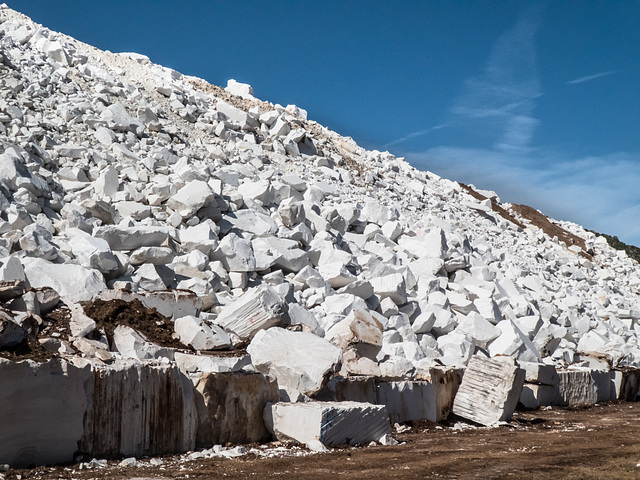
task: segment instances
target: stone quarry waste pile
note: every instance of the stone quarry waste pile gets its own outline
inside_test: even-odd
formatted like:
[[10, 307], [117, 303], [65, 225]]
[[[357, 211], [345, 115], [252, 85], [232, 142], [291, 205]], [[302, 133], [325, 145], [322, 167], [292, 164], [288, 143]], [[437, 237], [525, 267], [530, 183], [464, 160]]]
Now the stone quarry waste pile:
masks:
[[390, 424], [418, 420], [444, 421], [451, 413], [485, 426], [508, 420], [519, 402], [526, 406], [587, 404], [616, 398], [635, 399], [638, 391], [640, 266], [576, 224], [550, 220], [531, 208], [504, 203], [494, 194], [419, 171], [387, 152], [370, 151], [308, 119], [304, 109], [259, 101], [249, 86], [233, 81], [224, 89], [155, 64], [141, 54], [104, 52], [34, 23], [26, 17], [2, 5], [0, 19], [0, 464], [19, 466], [71, 461], [79, 452], [97, 457], [144, 456], [268, 440], [294, 440], [317, 450], [340, 444], [393, 443]]

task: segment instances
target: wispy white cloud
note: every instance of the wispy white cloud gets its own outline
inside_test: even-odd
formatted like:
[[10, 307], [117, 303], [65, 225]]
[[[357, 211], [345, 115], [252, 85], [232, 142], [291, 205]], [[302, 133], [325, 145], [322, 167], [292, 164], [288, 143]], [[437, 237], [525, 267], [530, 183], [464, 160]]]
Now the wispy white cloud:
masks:
[[461, 92], [447, 112], [448, 118], [445, 123], [410, 133], [383, 146], [388, 148], [428, 134], [440, 128], [453, 126], [466, 132], [470, 131], [491, 142], [495, 148], [507, 151], [520, 151], [528, 149], [538, 121], [532, 116], [535, 105], [534, 100], [542, 95], [538, 79], [536, 63], [534, 38], [539, 22], [539, 9], [535, 7], [526, 11], [512, 28], [499, 37], [493, 46], [481, 73], [466, 80]]
[[382, 148], [386, 148], [408, 141], [408, 140], [426, 135], [435, 130], [442, 129], [452, 124], [450, 123], [445, 123], [437, 125], [422, 130], [410, 133], [405, 136], [388, 143], [382, 146]]
[[[504, 201], [528, 204], [559, 220], [570, 220], [591, 229], [618, 236], [625, 242], [640, 245], [640, 222], [634, 221], [640, 214], [640, 153], [617, 153], [600, 156], [581, 157], [561, 154], [536, 146], [533, 140], [539, 121], [534, 117], [535, 101], [542, 95], [535, 58], [535, 35], [539, 20], [539, 11], [526, 11], [513, 28], [503, 34], [495, 43], [482, 72], [464, 82], [462, 90], [449, 109], [449, 123], [452, 129], [479, 139], [465, 142], [478, 147], [442, 146], [419, 152], [401, 152], [417, 168], [425, 169], [447, 178], [473, 184], [480, 188], [495, 190]], [[617, 73], [612, 70], [574, 79], [565, 83], [574, 85]], [[408, 135], [388, 145], [395, 145], [433, 131], [426, 129]]]
[[614, 70], [610, 71], [605, 71], [581, 77], [565, 82], [567, 85], [571, 85], [580, 84], [586, 82], [603, 77], [612, 75], [618, 73], [618, 70]]
[[526, 150], [531, 142], [538, 121], [532, 116], [535, 105], [534, 100], [542, 95], [537, 72], [535, 49], [535, 35], [539, 22], [539, 16], [537, 10], [529, 10], [524, 13], [513, 27], [498, 38], [491, 51], [482, 73], [466, 80], [461, 93], [450, 108], [450, 116], [476, 132], [481, 132], [482, 136], [494, 142], [493, 147], [504, 151]]

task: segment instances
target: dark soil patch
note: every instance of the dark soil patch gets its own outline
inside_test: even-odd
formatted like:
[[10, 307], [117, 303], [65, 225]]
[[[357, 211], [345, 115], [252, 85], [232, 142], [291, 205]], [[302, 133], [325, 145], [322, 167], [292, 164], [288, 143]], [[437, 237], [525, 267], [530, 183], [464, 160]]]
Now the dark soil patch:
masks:
[[65, 306], [63, 305], [56, 308], [47, 314], [44, 318], [44, 322], [39, 335], [41, 337], [57, 336], [62, 339], [68, 339], [70, 335], [69, 323], [71, 316], [71, 311]]
[[0, 356], [15, 361], [19, 361], [29, 359], [38, 362], [45, 362], [52, 358], [57, 357], [58, 353], [47, 350], [42, 346], [38, 340], [43, 338], [52, 337], [62, 340], [68, 340], [70, 335], [69, 324], [69, 320], [71, 316], [69, 309], [65, 306], [60, 306], [50, 312], [42, 317], [42, 324], [39, 329], [37, 336], [29, 338], [27, 341], [12, 347], [6, 347], [0, 352]]
[[38, 362], [45, 362], [52, 358], [57, 357], [57, 353], [46, 350], [35, 338], [32, 338], [27, 341], [12, 347], [5, 347], [0, 353], [0, 357], [2, 357], [13, 361], [32, 360]]
[[129, 302], [117, 299], [106, 301], [97, 298], [96, 300], [83, 304], [85, 314], [96, 321], [99, 329], [104, 331], [109, 341], [112, 341], [115, 328], [120, 325], [128, 326], [140, 333], [148, 340], [160, 346], [185, 349], [184, 345], [173, 337], [174, 327], [172, 320], [158, 313], [155, 309], [146, 308], [137, 298]]

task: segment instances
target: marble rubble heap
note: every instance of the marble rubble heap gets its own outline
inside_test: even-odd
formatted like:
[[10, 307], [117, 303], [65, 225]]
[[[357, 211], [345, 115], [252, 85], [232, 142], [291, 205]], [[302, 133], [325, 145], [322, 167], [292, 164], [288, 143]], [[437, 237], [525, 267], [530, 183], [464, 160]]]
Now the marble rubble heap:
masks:
[[[13, 423], [0, 431], [0, 463], [25, 464], [69, 461], [78, 449], [108, 455], [152, 455], [225, 441], [252, 442], [273, 433], [316, 445], [326, 437], [315, 433], [334, 406], [344, 428], [376, 433], [355, 443], [378, 441], [389, 432], [378, 427], [380, 415], [400, 420], [444, 420], [451, 409], [465, 411], [454, 400], [465, 367], [503, 361], [510, 365], [509, 410], [520, 395], [519, 364], [527, 372], [521, 399], [528, 406], [585, 403], [637, 395], [640, 358], [640, 265], [579, 225], [551, 220], [530, 208], [500, 202], [498, 195], [418, 170], [388, 152], [370, 151], [309, 119], [305, 109], [260, 101], [250, 86], [231, 80], [224, 89], [156, 64], [141, 54], [104, 52], [46, 28], [3, 5], [0, 9], [0, 352], [0, 379], [16, 384], [0, 393], [3, 424]], [[167, 425], [157, 420], [174, 406], [153, 398], [146, 418], [129, 411], [105, 425], [95, 409], [117, 411], [137, 402], [122, 379], [138, 378], [148, 394], [183, 398]], [[65, 412], [46, 401], [21, 402], [50, 380], [59, 394], [75, 395]], [[133, 313], [115, 327], [86, 313], [103, 307]], [[239, 400], [248, 419], [271, 419], [241, 432], [230, 405]], [[491, 395], [463, 374], [461, 387], [468, 401]], [[36, 410], [52, 436], [19, 427]], [[288, 433], [282, 425], [294, 424], [304, 417], [311, 423], [307, 432]], [[485, 411], [470, 419], [490, 423], [509, 417]], [[34, 358], [11, 357], [28, 346]], [[337, 402], [333, 407], [317, 402], [324, 394]], [[138, 321], [141, 314], [153, 319], [146, 330]], [[126, 425], [128, 437], [115, 438]], [[296, 401], [316, 405], [298, 408]]]

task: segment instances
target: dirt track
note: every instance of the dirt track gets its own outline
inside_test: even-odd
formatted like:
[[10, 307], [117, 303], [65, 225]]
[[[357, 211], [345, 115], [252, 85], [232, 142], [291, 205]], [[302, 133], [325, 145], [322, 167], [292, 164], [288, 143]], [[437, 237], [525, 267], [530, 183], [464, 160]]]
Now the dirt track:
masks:
[[409, 479], [415, 478], [478, 479], [504, 478], [515, 479], [640, 479], [640, 436], [637, 423], [640, 417], [640, 403], [614, 403], [583, 409], [554, 409], [518, 413], [509, 426], [457, 430], [433, 425], [415, 426], [407, 433], [399, 434], [395, 437], [407, 444], [391, 447], [373, 447], [336, 449], [329, 453], [301, 457], [259, 458], [251, 454], [232, 460], [219, 458], [186, 462], [183, 457], [164, 457], [162, 467], [118, 468], [115, 461], [107, 470], [78, 470], [77, 466], [8, 471], [4, 478], [41, 479], [67, 478], [86, 479], [176, 478], [205, 479], [219, 478], [234, 479], [256, 478], [309, 479]]

